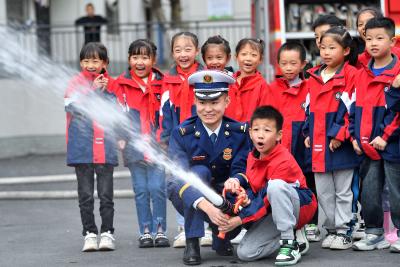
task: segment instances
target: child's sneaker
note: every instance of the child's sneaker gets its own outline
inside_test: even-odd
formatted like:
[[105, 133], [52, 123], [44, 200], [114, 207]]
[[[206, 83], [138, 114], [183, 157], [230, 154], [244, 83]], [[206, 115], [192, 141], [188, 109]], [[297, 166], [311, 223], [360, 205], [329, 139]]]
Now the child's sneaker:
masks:
[[139, 248], [147, 248], [154, 247], [154, 241], [152, 235], [149, 233], [145, 233], [139, 237]]
[[336, 234], [334, 233], [329, 233], [322, 242], [321, 247], [324, 248], [330, 248], [332, 244], [332, 243], [335, 239], [336, 238]]
[[351, 248], [353, 244], [352, 239], [349, 235], [338, 233], [336, 237], [332, 242], [330, 248], [331, 249], [339, 250], [343, 250]]
[[314, 224], [309, 224], [305, 226], [305, 233], [308, 241], [313, 242], [319, 242], [321, 239], [320, 232], [318, 226]]
[[109, 232], [105, 232], [101, 233], [101, 237], [99, 245], [99, 250], [104, 251], [111, 251], [115, 250], [115, 239], [113, 235], [108, 231]]
[[211, 246], [212, 244], [212, 232], [209, 228], [205, 229], [205, 233], [204, 238], [203, 236], [200, 240], [200, 245], [204, 247], [207, 246]]
[[183, 227], [178, 227], [178, 230], [179, 232], [177, 236], [175, 236], [173, 244], [174, 249], [175, 248], [184, 248], [186, 245], [186, 239], [185, 232]]
[[296, 264], [301, 258], [301, 255], [299, 250], [299, 246], [296, 240], [280, 240], [280, 249], [275, 261], [275, 264], [279, 266], [283, 266], [292, 265]]
[[167, 237], [164, 233], [160, 232], [156, 234], [154, 241], [154, 246], [157, 247], [170, 247], [170, 245], [169, 241]]
[[306, 236], [305, 229], [305, 227], [301, 227], [303, 228], [296, 230], [296, 241], [298, 242], [300, 254], [303, 255], [304, 255], [308, 252], [309, 248], [309, 242]]
[[82, 249], [82, 252], [86, 252], [97, 251], [98, 249], [97, 240], [97, 236], [95, 233], [91, 233], [87, 232], [86, 236], [84, 238], [84, 245]]
[[390, 248], [390, 252], [399, 253], [400, 253], [400, 239], [398, 239], [395, 243], [391, 244]]
[[355, 242], [352, 246], [354, 250], [364, 251], [368, 251], [378, 249], [385, 249], [390, 247], [390, 243], [388, 243], [385, 239], [384, 234], [380, 235], [370, 234], [366, 234], [366, 235], [362, 240]]
[[352, 238], [355, 240], [359, 240], [364, 238], [365, 236], [365, 224], [364, 222], [360, 222], [360, 223], [356, 225], [355, 230], [352, 234]]
[[243, 228], [239, 234], [233, 239], [231, 241], [232, 244], [239, 244], [243, 238], [247, 231], [247, 230]]

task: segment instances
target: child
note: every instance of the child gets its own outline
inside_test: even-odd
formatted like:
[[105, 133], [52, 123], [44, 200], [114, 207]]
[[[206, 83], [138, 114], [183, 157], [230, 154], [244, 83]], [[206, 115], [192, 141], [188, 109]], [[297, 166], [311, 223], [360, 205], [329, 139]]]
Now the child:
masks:
[[[371, 58], [371, 56], [368, 52], [365, 46], [365, 26], [368, 21], [373, 18], [382, 18], [383, 16], [381, 12], [377, 9], [373, 7], [366, 7], [358, 12], [356, 19], [357, 24], [357, 30], [361, 40], [359, 40], [363, 43], [359, 46], [365, 48], [358, 57], [358, 61], [356, 67], [356, 68], [361, 69], [363, 65], [367, 66]], [[392, 46], [392, 53], [396, 54], [398, 57], [400, 54], [400, 48], [394, 46], [393, 48]]]
[[[306, 97], [308, 93], [307, 82], [303, 77], [303, 70], [306, 64], [306, 50], [302, 44], [295, 42], [289, 42], [282, 45], [278, 51], [278, 63], [282, 77], [278, 78], [270, 85], [271, 91], [268, 97], [270, 99], [267, 103], [278, 109], [285, 119], [283, 123], [283, 130], [281, 143], [291, 152], [305, 175], [308, 186], [316, 196], [314, 175], [311, 171], [311, 156], [308, 149], [304, 147], [304, 138], [302, 131], [305, 119], [305, 107]], [[316, 212], [310, 224], [306, 226], [306, 236], [309, 241], [320, 241], [320, 236], [318, 226], [318, 212]]]
[[[195, 72], [203, 69], [203, 66], [196, 61], [196, 57], [199, 52], [198, 43], [198, 39], [196, 35], [190, 32], [179, 32], [172, 37], [171, 42], [171, 51], [175, 64], [165, 76], [163, 80], [161, 105], [160, 109], [161, 133], [161, 144], [165, 150], [168, 145], [172, 129], [188, 118], [195, 114], [193, 86], [190, 86], [187, 81], [188, 77]], [[183, 220], [178, 213], [177, 218], [179, 232], [174, 241], [173, 247], [185, 247], [185, 238], [183, 226]]]
[[250, 135], [254, 148], [248, 155], [247, 162], [246, 175], [228, 179], [224, 185], [225, 189], [236, 194], [240, 185], [246, 189], [246, 199], [243, 203], [244, 208], [239, 212], [239, 216], [230, 218], [227, 226], [220, 227], [221, 231], [227, 232], [242, 224], [247, 224], [249, 228], [237, 249], [238, 258], [245, 261], [254, 261], [269, 256], [281, 247], [274, 264], [279, 265], [292, 265], [297, 263], [301, 257], [298, 240], [295, 239], [294, 230], [300, 228], [312, 218], [317, 206], [316, 199], [312, 192], [307, 187], [305, 178], [300, 168], [288, 150], [281, 144], [283, 117], [276, 109], [270, 106], [261, 106], [256, 109], [250, 121]]
[[225, 66], [230, 62], [231, 56], [231, 49], [228, 41], [219, 35], [217, 35], [208, 38], [201, 48], [201, 52], [203, 60], [208, 70], [209, 69], [213, 69], [222, 71], [226, 71], [229, 75], [233, 75], [233, 68]]
[[333, 15], [322, 15], [317, 18], [314, 22], [312, 26], [314, 32], [316, 44], [317, 48], [320, 49], [320, 41], [321, 37], [326, 31], [332, 27], [339, 26], [344, 26], [343, 22], [337, 17]]
[[[218, 192], [222, 191], [224, 182], [230, 177], [236, 177], [245, 171], [246, 157], [249, 151], [249, 146], [246, 125], [232, 120], [223, 116], [226, 107], [229, 103], [228, 85], [234, 82], [233, 78], [226, 73], [214, 70], [205, 70], [197, 72], [189, 77], [189, 82], [195, 86], [195, 104], [198, 115], [190, 118], [173, 130], [171, 137], [168, 151], [171, 158], [186, 170], [196, 173], [201, 180]], [[227, 220], [224, 214], [206, 199], [203, 194], [190, 184], [177, 179], [173, 178], [169, 180], [168, 187], [169, 198], [175, 207], [185, 218], [186, 246], [183, 258], [184, 265], [196, 265], [201, 263], [199, 240], [204, 234], [204, 220], [208, 221], [213, 229], [213, 240], [212, 248], [220, 256], [233, 256], [233, 247], [229, 240], [233, 238], [240, 230], [227, 234], [226, 238], [222, 240], [215, 236], [217, 232], [217, 226], [224, 224]]]
[[240, 40], [236, 47], [236, 58], [239, 68], [239, 70], [234, 75], [236, 82], [229, 91], [231, 102], [226, 111], [225, 115], [235, 120], [242, 122], [248, 122], [254, 110], [265, 101], [267, 94], [268, 86], [261, 74], [256, 68], [262, 63], [264, 50], [264, 43], [261, 39], [245, 38]]
[[346, 101], [352, 105], [350, 112], [350, 133], [353, 139], [352, 143], [356, 153], [364, 156], [360, 168], [360, 176], [362, 180], [361, 200], [366, 228], [366, 236], [361, 240], [353, 244], [353, 249], [362, 251], [386, 248], [390, 247], [391, 252], [400, 252], [400, 242], [398, 241], [391, 245], [385, 241], [383, 225], [382, 190], [386, 179], [388, 185], [391, 215], [393, 223], [398, 230], [400, 226], [400, 198], [399, 194], [400, 182], [399, 123], [400, 124], [399, 114], [387, 109], [384, 93], [389, 89], [394, 77], [400, 73], [400, 67], [399, 58], [390, 51], [395, 43], [395, 24], [390, 18], [373, 18], [368, 21], [365, 27], [366, 45], [367, 51], [372, 57], [367, 66], [363, 66], [357, 77], [358, 82], [355, 94], [350, 95], [354, 102]]
[[[139, 224], [139, 248], [156, 247], [169, 247], [169, 243], [168, 239], [164, 233], [166, 230], [166, 194], [164, 170], [154, 165], [151, 161], [147, 160], [145, 155], [137, 151], [132, 145], [133, 139], [139, 133], [146, 138], [152, 139], [156, 142], [156, 133], [159, 128], [159, 114], [161, 90], [163, 75], [160, 71], [154, 68], [156, 57], [156, 47], [153, 42], [145, 39], [139, 39], [130, 44], [128, 51], [128, 59], [129, 67], [127, 71], [117, 78], [115, 85], [115, 91], [120, 103], [124, 106], [128, 116], [132, 123], [132, 129], [126, 129], [125, 140], [120, 140], [120, 147], [123, 151], [124, 164], [129, 168], [132, 178], [132, 183], [135, 194], [135, 200], [137, 213]], [[150, 201], [152, 204], [152, 210], [150, 207]]]
[[[114, 214], [113, 191], [113, 170], [118, 164], [116, 140], [112, 135], [82, 110], [87, 100], [91, 95], [95, 94], [99, 97], [112, 100], [114, 98], [110, 90], [111, 86], [111, 79], [105, 71], [109, 61], [106, 47], [100, 43], [89, 42], [81, 49], [80, 56], [81, 72], [71, 80], [65, 98], [65, 109], [67, 113], [67, 165], [75, 168], [77, 177], [79, 205], [83, 229], [82, 233], [85, 237], [82, 251], [109, 250], [115, 250], [115, 243], [113, 223]], [[97, 190], [100, 201], [100, 215], [102, 219], [100, 245], [96, 244], [98, 231], [93, 213], [94, 207], [94, 176], [95, 172], [97, 177]]]
[[325, 64], [309, 70], [310, 76], [308, 83], [309, 91], [306, 122], [303, 128], [303, 132], [306, 137], [305, 144], [307, 148], [311, 148], [312, 160], [312, 171], [314, 172], [319, 204], [326, 216], [323, 226], [329, 233], [320, 246], [324, 248], [339, 249], [349, 249], [352, 245], [351, 230], [350, 223], [352, 219], [352, 206], [353, 194], [351, 190], [354, 168], [358, 165], [356, 156], [348, 139], [347, 127], [348, 127], [347, 111], [345, 107], [339, 109], [340, 97], [343, 92], [354, 88], [354, 74], [356, 69], [347, 62], [357, 54], [350, 47], [352, 43], [352, 38], [347, 30], [342, 27], [332, 27], [321, 36], [320, 53]]

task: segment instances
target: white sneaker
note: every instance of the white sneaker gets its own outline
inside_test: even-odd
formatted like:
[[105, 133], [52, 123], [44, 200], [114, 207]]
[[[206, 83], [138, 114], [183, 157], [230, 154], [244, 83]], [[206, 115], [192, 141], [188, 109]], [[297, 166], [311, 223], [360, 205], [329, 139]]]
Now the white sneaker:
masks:
[[365, 238], [359, 241], [354, 243], [353, 246], [352, 246], [354, 250], [365, 251], [369, 251], [377, 249], [385, 249], [390, 247], [390, 243], [388, 243], [385, 239], [384, 234], [380, 235], [370, 234], [366, 234]]
[[82, 252], [86, 252], [97, 251], [98, 249], [97, 240], [97, 236], [96, 234], [87, 232], [86, 236], [84, 238], [84, 245], [82, 249]]
[[204, 238], [203, 236], [200, 240], [200, 245], [204, 247], [207, 246], [211, 246], [212, 244], [212, 232], [209, 228], [205, 229], [205, 233]]
[[313, 242], [318, 242], [321, 240], [320, 231], [317, 225], [313, 224], [308, 224], [304, 227], [305, 229], [305, 233], [308, 241]]
[[328, 234], [322, 242], [321, 247], [324, 248], [330, 248], [332, 244], [332, 243], [336, 238], [336, 234]]
[[174, 238], [173, 247], [176, 248], [184, 248], [186, 245], [186, 239], [185, 232], [183, 227], [178, 227], [179, 234]]
[[400, 253], [400, 239], [398, 239], [395, 243], [391, 244], [390, 249], [390, 251], [396, 253]]
[[239, 234], [233, 239], [231, 241], [232, 244], [239, 244], [243, 238], [247, 231], [247, 230], [243, 228]]
[[355, 225], [352, 235], [352, 238], [355, 240], [359, 240], [365, 238], [365, 224], [364, 222], [360, 222]]
[[352, 239], [351, 237], [345, 234], [339, 233], [338, 233], [336, 237], [332, 242], [330, 248], [331, 249], [339, 250], [343, 250], [351, 248], [353, 244]]
[[296, 240], [298, 243], [299, 247], [299, 251], [301, 255], [305, 255], [308, 252], [309, 248], [309, 242], [306, 236], [305, 229], [305, 227], [303, 227], [300, 229], [296, 230], [295, 236], [296, 234]]
[[115, 250], [115, 239], [113, 235], [109, 232], [103, 232], [105, 233], [101, 233], [101, 238], [99, 246], [99, 250], [104, 251], [110, 251]]

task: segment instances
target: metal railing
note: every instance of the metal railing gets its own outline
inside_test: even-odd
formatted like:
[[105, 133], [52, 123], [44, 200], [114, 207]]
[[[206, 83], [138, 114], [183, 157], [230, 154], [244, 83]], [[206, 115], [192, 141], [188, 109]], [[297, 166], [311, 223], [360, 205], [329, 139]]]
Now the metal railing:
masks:
[[[137, 23], [106, 25], [101, 26], [100, 30], [101, 42], [105, 44], [109, 52], [110, 62], [110, 70], [113, 75], [121, 74], [127, 67], [127, 55], [129, 44], [133, 41], [139, 38], [149, 38], [158, 46], [158, 56], [157, 60], [158, 64], [162, 69], [168, 67], [172, 62], [170, 54], [170, 41], [172, 36], [179, 31], [189, 31], [194, 33], [199, 37], [200, 46], [208, 37], [219, 34], [229, 41], [233, 52], [237, 42], [241, 39], [251, 35], [251, 24], [250, 19], [236, 19], [234, 20], [202, 21], [184, 21], [179, 28], [173, 28], [171, 23], [159, 24], [161, 23]], [[84, 42], [85, 35], [83, 26], [65, 25], [38, 25], [27, 27], [14, 27], [20, 43], [23, 47], [24, 51], [28, 51], [32, 53], [40, 53], [49, 56], [53, 61], [75, 67], [79, 67], [79, 52]]]

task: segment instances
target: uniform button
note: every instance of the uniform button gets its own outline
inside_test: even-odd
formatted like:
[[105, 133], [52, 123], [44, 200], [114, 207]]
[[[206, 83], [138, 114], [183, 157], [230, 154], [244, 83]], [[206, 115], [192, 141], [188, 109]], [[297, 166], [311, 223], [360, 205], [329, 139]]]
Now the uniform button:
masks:
[[216, 167], [216, 165], [212, 165], [212, 169], [215, 169]]

